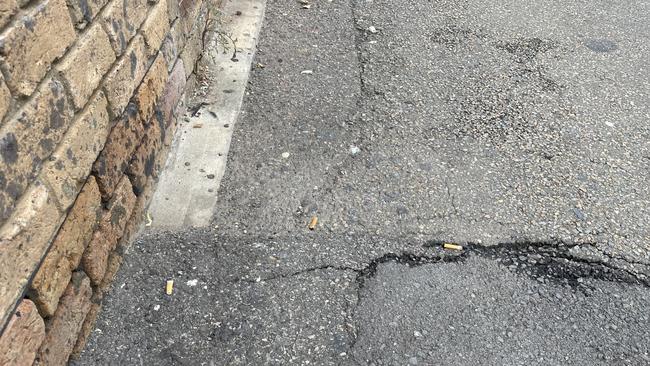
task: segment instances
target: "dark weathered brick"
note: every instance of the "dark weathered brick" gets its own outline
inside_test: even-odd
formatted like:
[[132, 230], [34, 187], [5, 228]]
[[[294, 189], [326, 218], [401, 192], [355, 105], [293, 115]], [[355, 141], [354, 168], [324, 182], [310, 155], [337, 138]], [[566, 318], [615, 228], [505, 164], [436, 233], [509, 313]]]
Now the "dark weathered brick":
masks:
[[99, 220], [99, 214], [101, 210], [101, 197], [95, 179], [91, 176], [86, 183], [65, 220], [43, 262], [31, 283], [29, 294], [38, 306], [41, 314], [48, 317], [53, 315], [64, 292], [71, 278], [73, 270], [78, 267], [85, 248], [91, 238]]
[[133, 38], [139, 28], [146, 17], [148, 8], [147, 5], [147, 0], [116, 0], [111, 3], [101, 17], [101, 21], [109, 37], [116, 54], [120, 55], [125, 51], [129, 41]]
[[17, 200], [38, 174], [44, 161], [55, 149], [72, 121], [73, 114], [71, 106], [66, 97], [62, 85], [54, 80], [49, 80], [31, 101], [0, 129], [0, 221], [4, 221], [11, 213]]
[[36, 270], [58, 228], [63, 220], [63, 216], [58, 209], [55, 201], [45, 185], [36, 181], [24, 195], [19, 202], [13, 215], [0, 229], [0, 282], [0, 325], [5, 323], [10, 311], [22, 295], [23, 291], [32, 275]]
[[144, 135], [144, 122], [140, 119], [137, 107], [134, 103], [130, 103], [127, 107], [123, 116], [113, 128], [109, 135], [104, 147], [93, 167], [93, 172], [97, 179], [103, 199], [107, 201], [111, 198], [115, 189], [127, 168], [133, 153], [141, 141]]
[[119, 240], [123, 235], [127, 222], [131, 215], [136, 199], [132, 189], [131, 183], [127, 177], [123, 176], [116, 190], [113, 198], [109, 203], [108, 209], [104, 212], [99, 226], [82, 257], [83, 268], [90, 278], [94, 285], [99, 285], [103, 279], [107, 268], [109, 255], [115, 248]]
[[0, 2], [0, 28], [4, 27], [9, 21], [12, 15], [16, 13], [18, 9], [18, 5], [16, 0], [4, 0]]
[[49, 184], [62, 208], [66, 209], [73, 203], [90, 172], [93, 163], [101, 151], [108, 135], [109, 123], [106, 100], [102, 93], [98, 93], [82, 114], [78, 116], [55, 151], [44, 166], [41, 175], [45, 181]]
[[149, 124], [144, 138], [141, 144], [136, 150], [127, 170], [127, 173], [133, 185], [136, 194], [141, 195], [144, 190], [148, 180], [155, 178], [160, 168], [157, 163], [157, 156], [161, 148], [164, 128], [164, 121], [160, 112], [158, 115], [153, 117], [154, 121]]
[[167, 1], [177, 1], [175, 0], [159, 0], [157, 4], [153, 8], [148, 18], [144, 23], [141, 31], [143, 35], [149, 54], [154, 55], [159, 49], [164, 39], [170, 28], [170, 26], [168, 14]]
[[137, 36], [129, 48], [116, 64], [106, 77], [104, 84], [104, 89], [109, 102], [111, 113], [115, 116], [121, 115], [128, 102], [139, 85], [147, 70], [148, 62], [148, 58], [143, 38], [141, 36]]
[[158, 54], [158, 55], [149, 69], [142, 82], [135, 94], [133, 100], [136, 105], [137, 105], [140, 117], [143, 121], [148, 121], [153, 114], [154, 108], [165, 88], [168, 77], [166, 64], [162, 54]]
[[159, 103], [158, 107], [161, 112], [167, 126], [169, 125], [174, 109], [178, 104], [183, 94], [183, 92], [186, 86], [186, 74], [183, 61], [179, 59], [169, 76], [168, 80]]
[[34, 91], [54, 60], [62, 55], [66, 49], [74, 42], [76, 35], [64, 0], [43, 0], [30, 13], [22, 17], [18, 23], [0, 38], [0, 55], [4, 58], [3, 62], [7, 78], [6, 82], [11, 90], [21, 95], [31, 95]]
[[69, 357], [73, 349], [82, 326], [91, 305], [91, 301], [92, 291], [88, 277], [82, 272], [75, 272], [61, 299], [60, 303], [53, 317], [46, 322], [46, 336], [38, 352], [35, 365], [66, 365]]
[[72, 20], [76, 28], [81, 29], [85, 28], [87, 24], [91, 22], [104, 5], [109, 1], [107, 0], [67, 0], [68, 7], [72, 16]]
[[94, 24], [87, 32], [77, 43], [61, 63], [58, 69], [61, 77], [71, 93], [74, 104], [77, 109], [81, 109], [86, 103], [93, 92], [116, 58], [107, 36], [99, 24]]

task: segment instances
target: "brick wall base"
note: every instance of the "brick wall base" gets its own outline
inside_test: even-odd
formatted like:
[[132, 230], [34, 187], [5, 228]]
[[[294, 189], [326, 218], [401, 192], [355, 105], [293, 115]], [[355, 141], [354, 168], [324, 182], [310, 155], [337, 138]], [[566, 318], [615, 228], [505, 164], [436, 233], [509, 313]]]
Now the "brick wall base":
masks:
[[184, 94], [200, 53], [206, 20], [218, 6], [218, 0], [3, 0], [0, 6], [0, 365], [64, 364], [82, 350], [101, 307], [102, 299], [122, 261], [122, 257], [142, 221], [177, 125], [178, 116], [184, 109]]

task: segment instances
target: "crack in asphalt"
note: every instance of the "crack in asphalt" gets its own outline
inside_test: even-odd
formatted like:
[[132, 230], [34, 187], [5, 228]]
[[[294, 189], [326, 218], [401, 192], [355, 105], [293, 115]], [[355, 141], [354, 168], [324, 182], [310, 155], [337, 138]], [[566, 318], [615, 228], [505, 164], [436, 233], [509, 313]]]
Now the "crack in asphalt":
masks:
[[[254, 280], [245, 280], [251, 283], [286, 279], [291, 277], [314, 273], [325, 270], [355, 272], [356, 300], [354, 305], [344, 296], [345, 305], [344, 326], [348, 339], [348, 354], [353, 362], [361, 364], [355, 357], [352, 351], [360, 337], [359, 330], [354, 324], [356, 312], [364, 296], [363, 292], [368, 281], [376, 276], [380, 266], [389, 263], [396, 263], [413, 268], [426, 265], [463, 262], [471, 256], [478, 256], [498, 261], [510, 271], [527, 276], [542, 282], [548, 280], [557, 285], [567, 285], [589, 297], [596, 288], [584, 282], [585, 278], [650, 287], [650, 281], [646, 275], [612, 265], [606, 261], [582, 258], [570, 252], [572, 248], [590, 247], [597, 250], [594, 244], [579, 244], [549, 241], [545, 242], [523, 241], [503, 243], [493, 246], [485, 246], [473, 243], [465, 244], [461, 251], [451, 251], [440, 249], [446, 241], [430, 240], [422, 246], [436, 250], [433, 254], [418, 254], [410, 252], [388, 252], [374, 258], [360, 267], [328, 264], [308, 268], [292, 272]], [[614, 258], [606, 253], [597, 251], [607, 258]]]

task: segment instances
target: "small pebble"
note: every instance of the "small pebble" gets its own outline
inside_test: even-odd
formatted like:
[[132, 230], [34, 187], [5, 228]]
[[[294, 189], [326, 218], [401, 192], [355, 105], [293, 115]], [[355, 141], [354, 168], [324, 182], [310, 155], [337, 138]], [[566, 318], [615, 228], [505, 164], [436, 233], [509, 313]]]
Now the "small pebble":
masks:
[[289, 152], [285, 152], [281, 154], [282, 158], [286, 159], [289, 158], [290, 154]]

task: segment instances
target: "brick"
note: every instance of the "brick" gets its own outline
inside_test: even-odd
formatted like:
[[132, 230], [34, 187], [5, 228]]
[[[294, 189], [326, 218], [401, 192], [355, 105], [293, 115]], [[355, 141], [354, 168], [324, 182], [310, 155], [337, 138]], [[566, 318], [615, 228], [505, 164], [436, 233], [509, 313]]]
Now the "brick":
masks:
[[[156, 177], [160, 168], [157, 164], [157, 156], [162, 144], [162, 130], [160, 124], [164, 128], [164, 121], [160, 121], [163, 123], [156, 122], [148, 125], [147, 131], [142, 143], [136, 150], [129, 166], [127, 173], [132, 183], [135, 193], [139, 196], [144, 190], [148, 180]], [[154, 120], [162, 119], [154, 116]]]
[[148, 19], [144, 23], [142, 27], [142, 35], [150, 55], [154, 55], [159, 50], [163, 40], [169, 31], [169, 17], [167, 13], [167, 0], [160, 0], [152, 9]]
[[81, 29], [85, 28], [87, 24], [91, 23], [92, 21], [101, 9], [109, 0], [67, 0], [68, 8], [69, 8], [72, 19], [74, 25], [77, 29]]
[[133, 99], [134, 102], [138, 108], [141, 120], [147, 121], [152, 117], [155, 105], [162, 94], [166, 85], [168, 78], [168, 74], [166, 64], [163, 55], [159, 54], [148, 71], [137, 91]]
[[40, 316], [34, 304], [29, 300], [22, 300], [13, 314], [4, 332], [0, 337], [0, 365], [9, 366], [31, 366], [34, 361], [37, 351], [45, 335], [45, 328], [43, 320]]
[[0, 290], [0, 324], [4, 324], [17, 300], [22, 296], [23, 290], [46, 252], [53, 236], [63, 220], [63, 216], [59, 211], [46, 186], [36, 181], [21, 199], [17, 206], [16, 211], [12, 216], [0, 229]]
[[38, 352], [35, 365], [66, 365], [70, 355], [72, 352], [86, 316], [91, 306], [91, 301], [92, 291], [88, 277], [82, 272], [75, 272], [70, 283], [67, 288], [53, 317], [46, 323], [46, 336]]
[[99, 287], [99, 291], [101, 291], [106, 294], [110, 288], [111, 283], [113, 282], [118, 271], [122, 263], [124, 254], [122, 248], [123, 248], [119, 243], [116, 249], [110, 253], [107, 263], [107, 268], [104, 276]]
[[10, 92], [6, 84], [2, 75], [0, 73], [0, 126], [2, 125], [2, 121], [4, 117], [7, 112], [11, 107], [11, 103], [12, 101]]
[[187, 36], [185, 45], [179, 57], [183, 60], [187, 74], [194, 72], [195, 65], [198, 58], [202, 51], [202, 45], [203, 27], [205, 24], [205, 14], [201, 12], [199, 19], [197, 19], [195, 25], [192, 30], [187, 32], [188, 36]]
[[102, 306], [100, 302], [93, 297], [93, 301], [82, 326], [77, 340], [70, 357], [71, 359], [75, 359], [79, 357], [81, 353], [84, 349], [86, 345], [88, 338], [95, 327], [96, 320], [98, 315], [101, 311]]
[[0, 221], [4, 221], [11, 213], [17, 200], [38, 174], [45, 159], [51, 155], [71, 123], [73, 114], [72, 109], [65, 96], [62, 85], [58, 82], [51, 80], [35, 95], [33, 100], [28, 104], [0, 129]]
[[185, 89], [186, 85], [186, 75], [183, 61], [179, 59], [174, 68], [171, 72], [159, 103], [159, 108], [161, 111], [167, 127], [168, 126], [172, 117], [174, 109], [178, 104]]
[[94, 285], [100, 284], [106, 272], [110, 252], [114, 250], [119, 240], [123, 235], [127, 222], [131, 215], [136, 199], [130, 182], [126, 176], [123, 176], [116, 190], [113, 199], [109, 202], [108, 209], [104, 212], [98, 229], [94, 234], [92, 239], [83, 255], [82, 260], [83, 267]]
[[43, 178], [50, 186], [63, 210], [67, 209], [72, 204], [91, 171], [92, 165], [103, 148], [109, 132], [109, 122], [106, 99], [102, 93], [98, 93], [94, 99], [90, 102], [88, 107], [76, 120], [71, 126], [57, 149], [48, 160], [43, 169], [42, 174]]
[[146, 17], [148, 8], [147, 5], [147, 0], [119, 0], [112, 2], [102, 16], [102, 23], [109, 37], [112, 46], [117, 55], [121, 55], [125, 51], [129, 41], [133, 38], [139, 28]]
[[[78, 42], [62, 62], [58, 69], [59, 74], [71, 93], [73, 102], [77, 110], [81, 109], [86, 103], [98, 85], [102, 78], [108, 71], [110, 67], [116, 59], [107, 35], [99, 25], [95, 23], [88, 31]], [[84, 65], [81, 69], [79, 65]]]
[[90, 240], [99, 220], [99, 214], [101, 210], [101, 199], [98, 187], [92, 175], [82, 190], [65, 220], [44, 260], [32, 281], [29, 293], [30, 297], [34, 300], [43, 316], [49, 317], [53, 315], [64, 292], [72, 276], [72, 271], [78, 267], [85, 248]]
[[176, 20], [180, 15], [179, 0], [167, 0], [167, 10], [170, 21], [170, 24]]
[[93, 172], [96, 177], [103, 199], [107, 202], [112, 196], [114, 191], [127, 168], [132, 154], [140, 143], [144, 134], [144, 124], [140, 119], [136, 105], [132, 103], [127, 107], [123, 116], [113, 128], [109, 135], [104, 147], [93, 167]]
[[16, 0], [3, 0], [0, 4], [0, 28], [4, 27], [9, 21], [12, 15], [16, 13], [18, 9], [18, 5]]
[[141, 36], [137, 36], [130, 47], [117, 63], [112, 71], [107, 75], [104, 85], [104, 89], [110, 104], [110, 109], [113, 116], [119, 116], [125, 108], [138, 85], [139, 85], [147, 70], [148, 59], [143, 38]]
[[27, 96], [32, 94], [54, 60], [63, 55], [64, 51], [74, 42], [76, 35], [64, 0], [44, 0], [35, 7], [30, 13], [26, 15], [12, 28], [4, 35], [0, 37], [0, 56], [3, 56], [6, 80], [11, 90], [21, 95]]
[[184, 25], [184, 32], [189, 33], [195, 26], [199, 22], [201, 22], [198, 15], [201, 8], [202, 2], [201, 0], [179, 0], [179, 14]]

